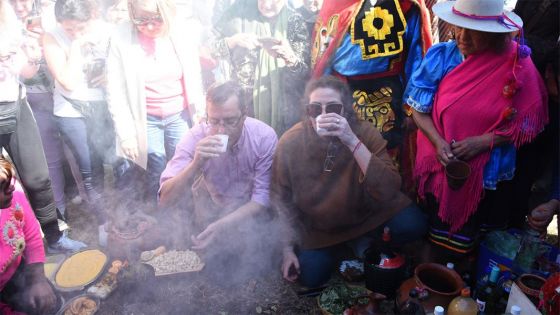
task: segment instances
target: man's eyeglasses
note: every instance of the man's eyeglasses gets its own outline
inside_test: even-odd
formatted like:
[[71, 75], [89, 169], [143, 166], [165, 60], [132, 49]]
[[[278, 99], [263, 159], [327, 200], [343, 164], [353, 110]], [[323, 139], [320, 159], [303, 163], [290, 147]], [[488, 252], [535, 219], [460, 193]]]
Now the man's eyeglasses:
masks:
[[323, 171], [326, 172], [330, 172], [333, 170], [334, 166], [334, 160], [338, 151], [338, 145], [331, 141], [328, 146], [327, 151], [326, 157], [324, 161]]
[[150, 24], [154, 26], [160, 26], [163, 22], [163, 18], [158, 14], [157, 16], [149, 17], [144, 17], [134, 18], [131, 20], [134, 25], [139, 26], [147, 26]]
[[212, 128], [216, 128], [221, 125], [226, 128], [232, 128], [238, 125], [244, 115], [240, 115], [242, 116], [222, 119], [208, 118], [206, 119], [206, 123]]
[[[323, 110], [323, 105], [319, 103], [313, 103], [306, 105], [307, 115], [314, 118], [322, 114]], [[338, 103], [331, 103], [324, 105], [325, 109], [325, 113], [335, 113], [340, 115], [342, 111], [343, 105], [344, 104]]]

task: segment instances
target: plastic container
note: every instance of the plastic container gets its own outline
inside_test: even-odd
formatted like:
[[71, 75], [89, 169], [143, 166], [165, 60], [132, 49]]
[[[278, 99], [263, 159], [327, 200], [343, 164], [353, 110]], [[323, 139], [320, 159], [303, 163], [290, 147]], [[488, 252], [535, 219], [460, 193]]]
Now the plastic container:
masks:
[[[491, 250], [489, 248], [486, 244], [486, 239], [480, 243], [477, 267], [476, 282], [487, 273], [485, 271], [488, 265], [495, 266], [499, 266], [502, 272], [500, 281], [504, 281], [510, 279], [514, 263], [513, 260], [501, 255], [497, 254]], [[546, 249], [546, 253], [543, 255], [553, 264], [560, 250], [556, 247], [547, 243], [540, 243]], [[546, 278], [551, 275], [549, 273], [544, 273], [538, 270], [531, 270], [531, 273]], [[507, 232], [513, 235], [520, 235], [522, 231], [515, 229], [509, 229]], [[520, 272], [515, 274], [520, 275]]]
[[521, 308], [519, 306], [515, 305], [514, 304], [511, 308], [510, 313], [512, 315], [521, 315]]
[[470, 297], [470, 288], [465, 288], [461, 290], [461, 295], [457, 297], [452, 300], [448, 307], [447, 315], [476, 315], [478, 311], [477, 303]]

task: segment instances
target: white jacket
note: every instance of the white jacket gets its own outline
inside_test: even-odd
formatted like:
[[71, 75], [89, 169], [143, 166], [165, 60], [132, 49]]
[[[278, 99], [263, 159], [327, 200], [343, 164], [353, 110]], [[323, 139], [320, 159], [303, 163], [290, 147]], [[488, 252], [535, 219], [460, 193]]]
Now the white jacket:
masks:
[[[117, 155], [124, 156], [120, 145], [125, 141], [136, 140], [138, 145], [139, 155], [134, 162], [145, 169], [147, 165], [147, 115], [145, 89], [145, 81], [141, 72], [143, 51], [138, 40], [137, 31], [134, 25], [128, 22], [117, 26], [111, 38], [109, 52], [107, 59], [107, 98], [109, 109], [114, 121], [117, 138]], [[179, 24], [171, 29], [170, 36], [183, 69], [183, 79], [184, 88], [188, 96], [190, 115], [200, 117], [204, 116], [205, 100], [203, 91], [197, 41], [189, 39], [188, 31]]]

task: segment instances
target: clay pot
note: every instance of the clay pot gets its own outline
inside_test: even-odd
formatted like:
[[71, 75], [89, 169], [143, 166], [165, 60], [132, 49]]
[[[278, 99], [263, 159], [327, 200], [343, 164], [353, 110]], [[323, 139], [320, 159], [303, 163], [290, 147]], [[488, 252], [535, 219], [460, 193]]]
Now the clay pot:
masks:
[[429, 296], [425, 299], [420, 301], [426, 312], [432, 312], [435, 306], [440, 305], [448, 306], [452, 299], [459, 295], [464, 285], [463, 281], [458, 273], [454, 270], [442, 265], [434, 263], [425, 263], [417, 266], [414, 272], [414, 276], [403, 283], [397, 293], [397, 307], [400, 308], [409, 296], [409, 291], [415, 287], [419, 287], [428, 290]]
[[470, 175], [471, 171], [471, 167], [468, 163], [458, 160], [451, 160], [445, 167], [445, 174], [447, 178], [448, 186], [453, 190], [458, 190], [463, 186]]
[[522, 274], [516, 281], [516, 283], [520, 289], [533, 303], [533, 304], [538, 305], [539, 301], [539, 294], [541, 287], [545, 284], [546, 280], [539, 276], [531, 274]]

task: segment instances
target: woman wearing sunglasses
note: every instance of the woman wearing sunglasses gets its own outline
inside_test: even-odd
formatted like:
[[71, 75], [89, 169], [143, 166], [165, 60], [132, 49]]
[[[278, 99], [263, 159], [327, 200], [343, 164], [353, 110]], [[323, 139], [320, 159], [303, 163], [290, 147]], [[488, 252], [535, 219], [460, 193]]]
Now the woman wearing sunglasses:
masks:
[[299, 279], [304, 286], [317, 287], [327, 281], [334, 266], [337, 249], [342, 245], [348, 245], [353, 249], [356, 256], [361, 257], [372, 241], [380, 239], [382, 229], [387, 226], [391, 229], [392, 239], [395, 244], [403, 244], [421, 237], [427, 230], [427, 218], [400, 190], [401, 179], [386, 150], [386, 142], [376, 128], [366, 122], [358, 121], [352, 108], [352, 95], [347, 85], [335, 77], [326, 76], [308, 83], [305, 91], [306, 115], [304, 119], [286, 132], [281, 138], [278, 144], [272, 169], [273, 174], [271, 195], [274, 205], [287, 229], [284, 240], [282, 272], [285, 279], [292, 281]]
[[[203, 116], [204, 99], [202, 89], [201, 73], [196, 42], [186, 33], [187, 28], [181, 26], [175, 16], [176, 9], [173, 0], [129, 0], [129, 9], [130, 21], [119, 25], [112, 37], [107, 64], [107, 75], [108, 79], [107, 94], [109, 106], [116, 126], [118, 153], [147, 170], [147, 181], [145, 185], [147, 201], [155, 205], [160, 176], [168, 161], [173, 157], [177, 143], [193, 122]], [[202, 106], [198, 115], [196, 106]]]

